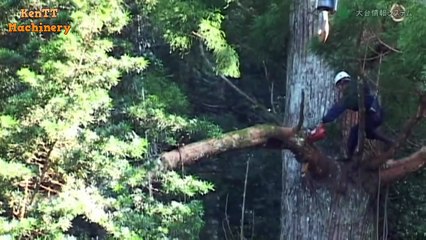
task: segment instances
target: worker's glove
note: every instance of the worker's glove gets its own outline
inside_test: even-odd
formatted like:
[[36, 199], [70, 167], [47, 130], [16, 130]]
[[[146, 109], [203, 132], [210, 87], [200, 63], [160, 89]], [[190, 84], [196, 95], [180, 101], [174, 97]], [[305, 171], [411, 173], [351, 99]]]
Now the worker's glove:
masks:
[[314, 125], [316, 126], [311, 126], [306, 129], [308, 129], [308, 133], [312, 135], [313, 134], [317, 131], [317, 129], [321, 128], [323, 125], [323, 123], [319, 123], [319, 124]]
[[310, 142], [314, 142], [319, 141], [325, 138], [326, 136], [326, 131], [323, 123], [319, 123], [314, 129], [309, 132], [308, 139]]
[[316, 127], [311, 130], [311, 134], [315, 134], [315, 132], [317, 132], [320, 127], [318, 124]]

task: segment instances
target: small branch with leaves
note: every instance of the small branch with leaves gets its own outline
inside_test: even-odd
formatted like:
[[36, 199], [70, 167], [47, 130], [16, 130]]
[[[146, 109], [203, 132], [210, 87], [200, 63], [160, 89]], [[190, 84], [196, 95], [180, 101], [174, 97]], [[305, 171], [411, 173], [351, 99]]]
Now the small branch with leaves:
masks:
[[45, 177], [47, 173], [50, 168], [51, 163], [50, 158], [51, 154], [55, 147], [56, 143], [56, 141], [49, 144], [48, 144], [46, 153], [47, 152], [41, 173], [38, 181], [37, 181], [29, 202], [29, 206], [30, 208], [33, 204], [37, 194], [38, 194], [39, 191], [43, 181], [45, 180]]
[[[266, 107], [261, 104], [255, 99], [251, 97], [246, 93], [239, 88], [234, 84], [233, 84], [231, 80], [222, 74], [219, 74], [219, 77], [233, 89], [239, 94], [242, 96], [252, 104], [253, 104], [255, 108], [260, 109], [263, 113], [263, 115], [276, 124], [281, 125], [282, 121], [280, 120], [278, 116], [270, 112]], [[200, 51], [200, 53], [204, 60], [211, 69], [214, 70], [215, 68], [214, 66], [208, 58], [205, 53], [204, 48], [202, 43], [201, 41], [199, 45]], [[196, 36], [201, 38], [203, 37], [196, 33], [192, 33]]]

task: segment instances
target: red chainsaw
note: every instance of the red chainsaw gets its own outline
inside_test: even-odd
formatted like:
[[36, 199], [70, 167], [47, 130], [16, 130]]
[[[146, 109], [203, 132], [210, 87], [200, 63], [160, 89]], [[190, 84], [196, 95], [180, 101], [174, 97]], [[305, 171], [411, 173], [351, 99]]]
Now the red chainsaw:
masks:
[[308, 135], [307, 140], [311, 143], [313, 143], [322, 140], [326, 138], [326, 130], [323, 124], [319, 124], [315, 129], [311, 130], [308, 131]]

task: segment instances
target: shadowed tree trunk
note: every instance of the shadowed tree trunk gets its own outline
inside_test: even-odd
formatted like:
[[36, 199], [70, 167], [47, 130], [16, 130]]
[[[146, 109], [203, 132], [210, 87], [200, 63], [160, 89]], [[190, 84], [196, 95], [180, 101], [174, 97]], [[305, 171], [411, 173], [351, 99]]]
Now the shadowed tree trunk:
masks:
[[[338, 166], [337, 176], [319, 181], [314, 181], [308, 177], [302, 177], [301, 170], [301, 164], [295, 160], [292, 152], [284, 150], [283, 158], [282, 226], [281, 240], [291, 240], [334, 239], [338, 240], [347, 239], [372, 239], [374, 234], [375, 219], [372, 201], [374, 198], [364, 188], [362, 182], [358, 182], [364, 175], [356, 176], [348, 166]], [[333, 88], [333, 79], [335, 72], [327, 66], [324, 60], [314, 55], [308, 51], [308, 43], [317, 33], [316, 23], [317, 19], [312, 13], [315, 1], [301, 0], [303, 1], [295, 1], [294, 10], [290, 19], [291, 26], [290, 50], [288, 55], [287, 94], [285, 126], [297, 125], [300, 99], [300, 93], [303, 88], [306, 93], [305, 108], [305, 122], [311, 126], [317, 124], [334, 99]], [[347, 176], [346, 171], [354, 176]], [[335, 153], [340, 146], [336, 146]]]

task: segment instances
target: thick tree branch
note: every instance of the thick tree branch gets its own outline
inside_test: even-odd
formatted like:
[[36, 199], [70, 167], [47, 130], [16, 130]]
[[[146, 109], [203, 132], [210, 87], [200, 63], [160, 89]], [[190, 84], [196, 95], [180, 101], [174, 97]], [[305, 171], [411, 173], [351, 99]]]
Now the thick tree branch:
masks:
[[385, 162], [393, 157], [397, 149], [399, 149], [405, 142], [411, 134], [414, 128], [422, 119], [426, 117], [426, 95], [421, 95], [419, 99], [419, 104], [418, 109], [415, 115], [408, 120], [405, 124], [401, 133], [395, 145], [391, 147], [388, 151], [380, 155], [369, 161], [369, 167], [372, 168], [376, 169], [380, 167]]
[[[175, 168], [181, 165], [180, 160], [185, 164], [191, 164], [202, 158], [209, 157], [225, 152], [233, 150], [266, 145], [268, 141], [274, 139], [277, 141], [283, 142], [295, 136], [295, 132], [293, 128], [287, 128], [270, 125], [259, 125], [231, 132], [225, 134], [219, 138], [213, 138], [185, 145], [179, 149], [173, 150], [165, 153], [161, 156], [163, 163], [165, 163], [168, 168]], [[280, 143], [276, 146], [279, 147]]]
[[325, 156], [316, 148], [305, 141], [304, 133], [296, 134], [296, 128], [283, 127], [272, 125], [257, 125], [255, 126], [227, 133], [218, 138], [213, 138], [189, 144], [182, 147], [162, 154], [161, 159], [165, 167], [173, 169], [182, 165], [187, 165], [192, 164], [201, 159], [209, 157], [233, 150], [258, 147], [269, 148], [288, 149], [295, 154], [297, 161], [304, 163], [309, 162], [311, 173], [315, 176], [323, 176], [328, 172], [330, 163], [329, 159]]
[[385, 185], [401, 179], [410, 174], [419, 170], [426, 165], [426, 145], [418, 151], [405, 158], [395, 161], [390, 161], [388, 168], [381, 171], [380, 175], [382, 184]]
[[382, 40], [381, 39], [378, 35], [379, 34], [375, 34], [376, 38], [379, 42], [381, 44], [387, 48], [388, 49], [394, 52], [398, 53], [402, 53], [402, 51], [390, 46], [390, 45], [386, 43]]

